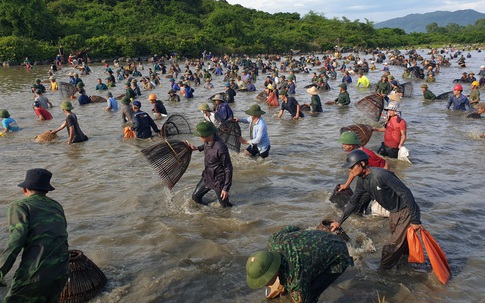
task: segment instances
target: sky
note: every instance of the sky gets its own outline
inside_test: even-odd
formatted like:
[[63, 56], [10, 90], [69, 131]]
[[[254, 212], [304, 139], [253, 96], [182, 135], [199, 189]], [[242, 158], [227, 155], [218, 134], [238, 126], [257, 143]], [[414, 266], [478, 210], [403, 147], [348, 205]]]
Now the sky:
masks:
[[375, 0], [348, 1], [334, 0], [276, 0], [272, 1], [258, 0], [225, 0], [230, 4], [239, 4], [247, 8], [273, 13], [281, 12], [298, 13], [303, 16], [311, 10], [318, 14], [323, 14], [325, 18], [330, 19], [336, 17], [341, 20], [343, 15], [351, 21], [358, 19], [362, 22], [369, 21], [376, 23], [399, 17], [403, 17], [410, 14], [420, 14], [437, 11], [452, 11], [468, 9], [472, 9], [485, 14], [485, 0], [472, 1], [468, 0], [415, 0], [401, 1]]

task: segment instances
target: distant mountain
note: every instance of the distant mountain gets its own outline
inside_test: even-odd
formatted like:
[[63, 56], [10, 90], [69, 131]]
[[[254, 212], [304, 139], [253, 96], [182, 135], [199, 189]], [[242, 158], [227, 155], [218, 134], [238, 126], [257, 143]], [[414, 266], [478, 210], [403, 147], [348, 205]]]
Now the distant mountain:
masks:
[[411, 14], [404, 17], [390, 19], [385, 21], [374, 24], [375, 29], [388, 27], [391, 28], [398, 28], [402, 29], [408, 33], [415, 32], [426, 32], [426, 26], [431, 23], [436, 22], [440, 26], [445, 26], [451, 23], [455, 23], [464, 26], [470, 24], [475, 24], [475, 21], [479, 19], [485, 18], [485, 14], [477, 12], [478, 11], [467, 9], [469, 10], [461, 10], [452, 12], [446, 11], [439, 11], [421, 14]]

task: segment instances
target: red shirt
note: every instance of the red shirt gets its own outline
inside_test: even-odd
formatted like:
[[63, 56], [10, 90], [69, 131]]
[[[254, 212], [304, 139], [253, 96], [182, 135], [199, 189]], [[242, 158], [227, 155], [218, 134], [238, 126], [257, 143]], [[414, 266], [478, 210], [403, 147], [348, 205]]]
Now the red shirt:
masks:
[[374, 167], [378, 167], [382, 168], [384, 167], [386, 163], [385, 159], [377, 155], [372, 151], [364, 147], [361, 147], [361, 148], [369, 157], [369, 166]]
[[34, 109], [34, 110], [37, 116], [43, 115], [41, 116], [43, 116], [45, 120], [49, 120], [53, 118], [49, 111], [46, 110], [46, 109], [39, 107], [38, 107]]
[[386, 128], [384, 136], [384, 142], [385, 146], [392, 148], [398, 148], [402, 136], [401, 131], [405, 131], [407, 126], [406, 127], [406, 122], [400, 117], [396, 115], [396, 116], [391, 117], [387, 123], [385, 128]]

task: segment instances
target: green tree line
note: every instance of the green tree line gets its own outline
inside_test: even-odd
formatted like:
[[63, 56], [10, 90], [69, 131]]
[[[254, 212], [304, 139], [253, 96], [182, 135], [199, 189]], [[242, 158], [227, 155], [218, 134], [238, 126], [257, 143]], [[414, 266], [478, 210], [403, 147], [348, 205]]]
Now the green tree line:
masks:
[[464, 27], [456, 24], [440, 27], [435, 23], [429, 24], [426, 33], [416, 33], [406, 34], [403, 30], [394, 28], [375, 29], [373, 22], [357, 20], [351, 21], [345, 17], [328, 19], [324, 15], [311, 11], [302, 17], [297, 13], [281, 13], [271, 14], [237, 5], [231, 5], [223, 0], [98, 0], [89, 1], [67, 0], [0, 0], [0, 60], [22, 62], [26, 55], [32, 60], [53, 60], [60, 44], [70, 54], [89, 47], [91, 58], [105, 58], [147, 56], [155, 54], [163, 55], [175, 52], [183, 56], [198, 57], [204, 49], [217, 54], [232, 53], [247, 54], [270, 53], [284, 53], [293, 48], [304, 52], [332, 50], [335, 46], [365, 49], [379, 47], [392, 48], [414, 45], [485, 42], [485, 19], [478, 20], [475, 24]]

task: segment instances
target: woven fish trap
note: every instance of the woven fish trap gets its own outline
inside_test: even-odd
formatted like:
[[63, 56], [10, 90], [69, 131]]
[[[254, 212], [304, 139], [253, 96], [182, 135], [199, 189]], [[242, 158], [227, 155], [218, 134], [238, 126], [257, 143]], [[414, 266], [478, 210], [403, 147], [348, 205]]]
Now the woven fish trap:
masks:
[[413, 83], [411, 82], [405, 82], [407, 83], [400, 84], [399, 87], [403, 97], [407, 97], [408, 98], [412, 97], [413, 91]]
[[340, 134], [341, 134], [346, 131], [350, 131], [356, 134], [358, 138], [361, 143], [361, 146], [365, 146], [368, 142], [370, 139], [372, 135], [372, 126], [364, 124], [357, 124], [355, 125], [351, 125], [344, 127], [343, 126], [340, 130]]
[[174, 114], [174, 115], [169, 116], [169, 117], [164, 123], [161, 130], [163, 138], [167, 138], [175, 135], [184, 134], [190, 134], [192, 133], [190, 125], [185, 117], [181, 115]]
[[58, 138], [58, 135], [51, 132], [51, 131], [47, 131], [35, 137], [34, 140], [36, 142], [42, 142], [40, 143], [46, 142], [50, 142]]
[[268, 96], [268, 94], [264, 91], [263, 91], [259, 93], [258, 94], [255, 98], [257, 100], [261, 102], [267, 101], [266, 100]]
[[90, 98], [90, 102], [93, 103], [103, 103], [107, 102], [107, 99], [104, 98], [100, 96], [94, 95], [93, 95], [88, 98]]
[[384, 99], [381, 97], [377, 95], [373, 94], [366, 97], [356, 102], [355, 106], [366, 115], [370, 117], [376, 121], [379, 121], [382, 111], [384, 107]]
[[160, 177], [165, 184], [171, 190], [184, 174], [190, 162], [191, 158], [192, 150], [185, 142], [177, 140], [167, 140], [165, 141], [154, 145], [148, 148], [141, 150], [141, 152]]
[[448, 91], [450, 92], [446, 92], [441, 94], [436, 97], [437, 100], [449, 100], [449, 98], [453, 95], [453, 91]]
[[68, 98], [76, 93], [76, 88], [74, 84], [64, 82], [60, 82], [58, 86], [59, 88], [59, 90], [63, 98]]
[[228, 148], [233, 150], [237, 152], [240, 152], [240, 148], [241, 144], [239, 140], [241, 137], [241, 130], [239, 124], [233, 120], [227, 120], [221, 124], [218, 131], [218, 135], [226, 144]]
[[69, 262], [69, 279], [60, 297], [60, 303], [81, 303], [86, 302], [93, 298], [102, 291], [107, 282], [107, 278], [98, 266], [83, 254], [83, 252], [79, 250], [69, 250], [70, 257]]

